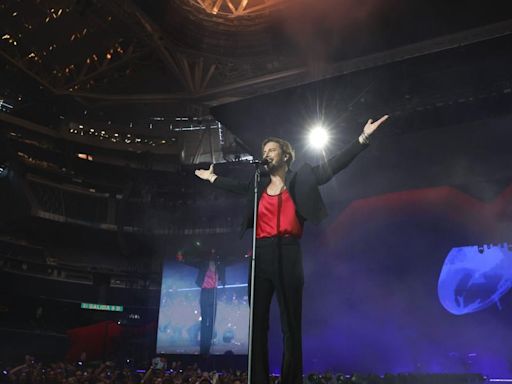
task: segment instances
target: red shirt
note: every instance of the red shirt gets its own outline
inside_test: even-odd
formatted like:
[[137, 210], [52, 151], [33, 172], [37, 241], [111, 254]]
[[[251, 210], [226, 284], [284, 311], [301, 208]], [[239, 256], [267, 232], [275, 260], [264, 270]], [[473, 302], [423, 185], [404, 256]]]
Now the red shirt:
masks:
[[293, 236], [299, 238], [302, 236], [303, 227], [296, 214], [296, 210], [295, 205], [290, 195], [287, 190], [283, 190], [280, 194], [274, 196], [270, 195], [265, 191], [262, 195], [259, 202], [256, 235], [257, 238], [261, 238], [279, 236]]
[[216, 272], [215, 267], [214, 267], [210, 265], [206, 273], [202, 286], [202, 288], [216, 288], [217, 286], [217, 276]]

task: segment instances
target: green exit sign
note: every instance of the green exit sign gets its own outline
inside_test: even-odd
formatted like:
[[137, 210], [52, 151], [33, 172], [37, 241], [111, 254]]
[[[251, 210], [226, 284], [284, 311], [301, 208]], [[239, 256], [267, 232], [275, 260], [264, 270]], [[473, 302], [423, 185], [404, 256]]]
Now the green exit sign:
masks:
[[81, 303], [81, 309], [96, 310], [104, 311], [123, 312], [124, 309], [123, 306], [115, 305], [93, 304], [95, 303]]

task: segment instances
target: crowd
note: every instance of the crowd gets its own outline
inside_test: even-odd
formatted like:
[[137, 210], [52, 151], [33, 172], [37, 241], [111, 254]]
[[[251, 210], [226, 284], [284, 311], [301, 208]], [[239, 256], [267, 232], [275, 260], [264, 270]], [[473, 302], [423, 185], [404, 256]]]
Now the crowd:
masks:
[[44, 364], [36, 361], [30, 356], [26, 356], [24, 363], [17, 366], [2, 368], [1, 382], [13, 384], [134, 384], [138, 383], [151, 384], [247, 384], [247, 376], [245, 372], [228, 370], [221, 372], [201, 370], [197, 365], [182, 367], [181, 362], [173, 362], [168, 369], [161, 369], [154, 367], [144, 370], [139, 370], [129, 366], [129, 362], [121, 365], [110, 361], [99, 363], [78, 362], [74, 364], [60, 362]]
[[[45, 364], [35, 361], [33, 357], [26, 355], [24, 363], [11, 368], [3, 366], [0, 378], [0, 383], [19, 384], [135, 384], [139, 383], [150, 384], [247, 384], [247, 373], [239, 370], [211, 371], [202, 370], [197, 364], [185, 366], [179, 361], [170, 363], [169, 366], [160, 366], [153, 361], [149, 369], [135, 369], [128, 360], [119, 365], [111, 361], [105, 362], [92, 362], [80, 361], [74, 364], [63, 362], [49, 363]], [[335, 375], [329, 373], [321, 374], [309, 373], [304, 378], [304, 384], [454, 384], [485, 384], [486, 378], [479, 374], [386, 374], [382, 376], [372, 374], [368, 375], [355, 374], [348, 376], [339, 374]], [[271, 376], [271, 384], [278, 384], [280, 379], [276, 376]]]

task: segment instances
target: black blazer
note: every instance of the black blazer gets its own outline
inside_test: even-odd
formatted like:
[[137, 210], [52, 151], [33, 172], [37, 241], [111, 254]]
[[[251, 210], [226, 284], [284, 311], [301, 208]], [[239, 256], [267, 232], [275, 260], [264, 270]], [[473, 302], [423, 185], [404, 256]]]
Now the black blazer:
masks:
[[[206, 259], [202, 260], [198, 260], [196, 259], [192, 260], [185, 258], [182, 262], [187, 265], [192, 267], [197, 268], [197, 273], [195, 283], [198, 287], [202, 287], [205, 277], [209, 267], [209, 260]], [[224, 263], [219, 260], [214, 260], [218, 279], [218, 285], [226, 285], [226, 267], [225, 263]]]
[[[288, 170], [285, 179], [285, 184], [294, 202], [299, 219], [303, 222], [307, 220], [317, 224], [327, 216], [327, 210], [319, 190], [319, 186], [324, 184], [331, 180], [333, 176], [349, 165], [368, 145], [359, 143], [359, 141], [355, 140], [340, 152], [328, 160], [316, 166], [312, 166], [307, 163], [303, 165], [296, 171]], [[225, 177], [218, 176], [213, 183], [214, 186], [235, 193], [247, 195], [247, 206], [246, 213], [241, 224], [241, 230], [240, 235], [242, 236], [248, 228], [252, 228], [253, 224], [254, 190], [254, 179], [247, 183]], [[262, 175], [258, 187], [258, 203], [261, 195], [270, 183], [270, 177], [267, 175]]]

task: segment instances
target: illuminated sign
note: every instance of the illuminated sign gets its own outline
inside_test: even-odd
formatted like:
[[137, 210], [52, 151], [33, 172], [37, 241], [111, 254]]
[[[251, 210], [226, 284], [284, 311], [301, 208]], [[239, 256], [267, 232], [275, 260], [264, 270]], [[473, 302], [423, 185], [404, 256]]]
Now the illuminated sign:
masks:
[[124, 310], [123, 306], [117, 305], [106, 305], [102, 304], [86, 303], [81, 303], [81, 309], [95, 310], [106, 311], [119, 312], [123, 312]]

